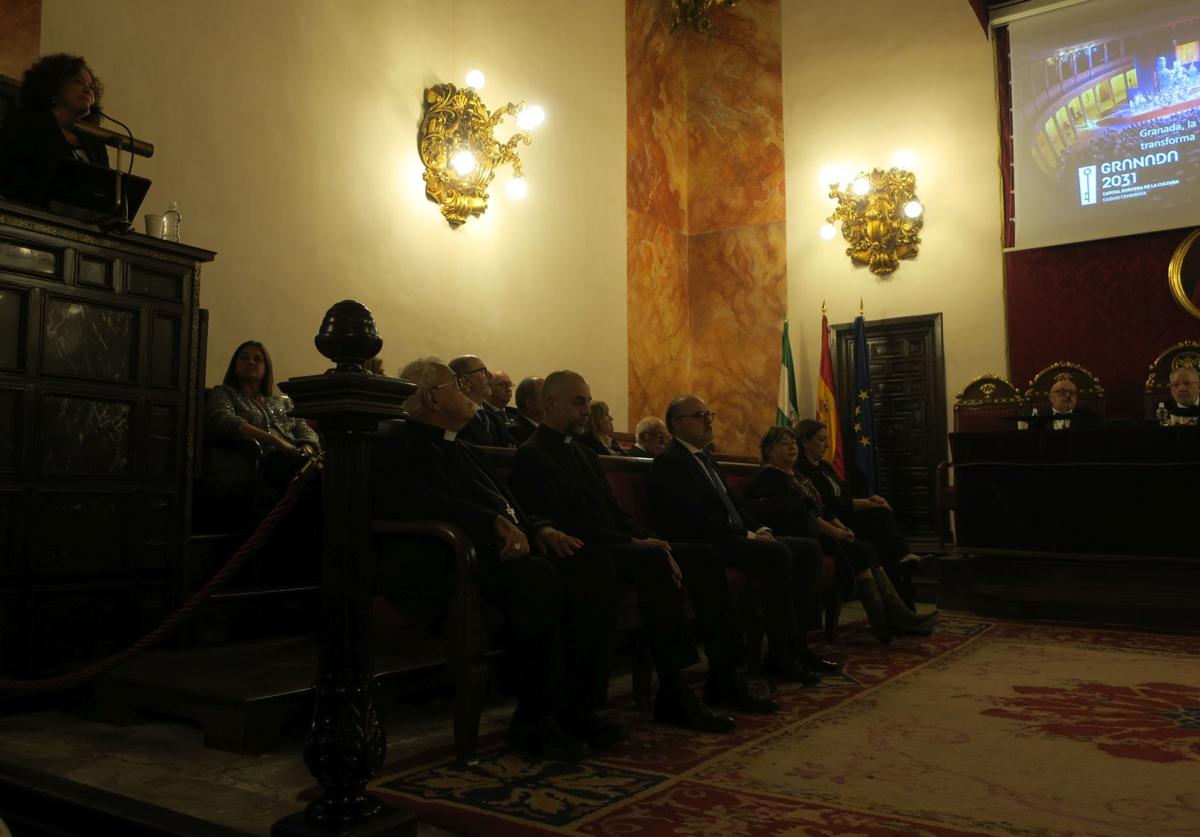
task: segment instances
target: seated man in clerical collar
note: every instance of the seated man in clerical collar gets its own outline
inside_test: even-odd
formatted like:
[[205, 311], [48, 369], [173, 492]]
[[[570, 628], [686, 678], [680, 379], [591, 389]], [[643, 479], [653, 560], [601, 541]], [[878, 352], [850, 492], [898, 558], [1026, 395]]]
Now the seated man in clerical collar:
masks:
[[1186, 424], [1193, 425], [1200, 424], [1200, 374], [1194, 366], [1183, 365], [1173, 371], [1169, 378], [1172, 402], [1166, 405], [1170, 414], [1169, 424]]
[[1048, 430], [1065, 430], [1098, 429], [1102, 423], [1100, 417], [1093, 413], [1076, 407], [1078, 400], [1078, 387], [1067, 373], [1059, 373], [1049, 392], [1051, 411], [1045, 425]]

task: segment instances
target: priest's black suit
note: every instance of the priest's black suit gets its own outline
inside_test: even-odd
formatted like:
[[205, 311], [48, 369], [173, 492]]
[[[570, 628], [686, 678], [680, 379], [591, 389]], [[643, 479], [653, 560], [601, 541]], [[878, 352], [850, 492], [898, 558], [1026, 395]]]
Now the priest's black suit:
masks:
[[[404, 422], [384, 422], [376, 435], [373, 458], [374, 513], [379, 518], [440, 520], [463, 527], [470, 536], [481, 563], [481, 586], [485, 596], [503, 605], [516, 644], [512, 657], [518, 721], [530, 723], [553, 709], [595, 710], [607, 675], [608, 634], [616, 588], [611, 559], [603, 550], [585, 547], [564, 561], [530, 554], [501, 560], [494, 527], [497, 515], [510, 519], [526, 533], [532, 545], [535, 532], [549, 522], [523, 512], [518, 502], [476, 447], [439, 428], [411, 420]], [[381, 551], [380, 588], [384, 591], [414, 580], [391, 569], [385, 549]]]
[[747, 533], [757, 531], [763, 525], [746, 514], [721, 478], [709, 453], [694, 454], [677, 437], [653, 461], [647, 487], [656, 529], [669, 539], [699, 540], [720, 548], [728, 565], [740, 568], [758, 578], [769, 645], [769, 661], [780, 662], [793, 638], [799, 655], [806, 656], [803, 637], [808, 620], [815, 614], [821, 585], [822, 555], [819, 544], [813, 539], [781, 537], [773, 541], [749, 538]]
[[[574, 438], [541, 424], [517, 452], [510, 481], [512, 489], [525, 508], [552, 521], [555, 527], [589, 544], [602, 545], [613, 557], [618, 577], [637, 586], [640, 615], [649, 637], [662, 683], [669, 683], [679, 670], [698, 660], [687, 632], [682, 597], [673, 584], [667, 552], [655, 546], [632, 543], [633, 539], [658, 538], [619, 507], [596, 453]], [[729, 677], [745, 656], [737, 631], [720, 551], [708, 544], [671, 542], [671, 553], [681, 569], [705, 641], [710, 670], [718, 679]]]

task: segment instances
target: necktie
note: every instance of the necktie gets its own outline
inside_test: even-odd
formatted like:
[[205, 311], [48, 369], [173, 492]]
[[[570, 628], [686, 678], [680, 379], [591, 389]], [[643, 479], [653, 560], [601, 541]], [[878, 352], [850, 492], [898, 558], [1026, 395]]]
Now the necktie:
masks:
[[697, 457], [707, 472], [715, 487], [726, 509], [729, 522], [739, 529], [744, 529], [745, 525], [736, 507], [729, 496], [713, 462], [707, 454], [701, 453]]

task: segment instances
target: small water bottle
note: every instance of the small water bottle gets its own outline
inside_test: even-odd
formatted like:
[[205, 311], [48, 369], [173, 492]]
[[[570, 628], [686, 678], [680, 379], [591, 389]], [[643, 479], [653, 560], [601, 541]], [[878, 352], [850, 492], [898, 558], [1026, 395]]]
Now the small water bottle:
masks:
[[1163, 402], [1159, 402], [1155, 413], [1159, 426], [1167, 427], [1170, 423], [1170, 414]]
[[182, 218], [177, 201], [172, 201], [163, 216], [163, 239], [170, 241], [181, 242], [181, 230]]

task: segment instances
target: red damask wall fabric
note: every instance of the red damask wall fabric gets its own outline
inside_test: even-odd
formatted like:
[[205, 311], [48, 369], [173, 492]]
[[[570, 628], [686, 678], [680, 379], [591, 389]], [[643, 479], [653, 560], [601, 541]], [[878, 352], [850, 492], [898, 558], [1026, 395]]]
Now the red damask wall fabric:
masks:
[[1167, 270], [1172, 254], [1190, 230], [1186, 229], [1006, 253], [1005, 278], [1009, 367], [1012, 381], [1022, 390], [1037, 371], [1056, 361], [1074, 361], [1096, 374], [1105, 388], [1108, 418], [1141, 418], [1143, 410], [1143, 388], [1150, 364], [1165, 347], [1186, 339], [1200, 339], [1200, 321], [1187, 314], [1177, 303], [1169, 290]]

